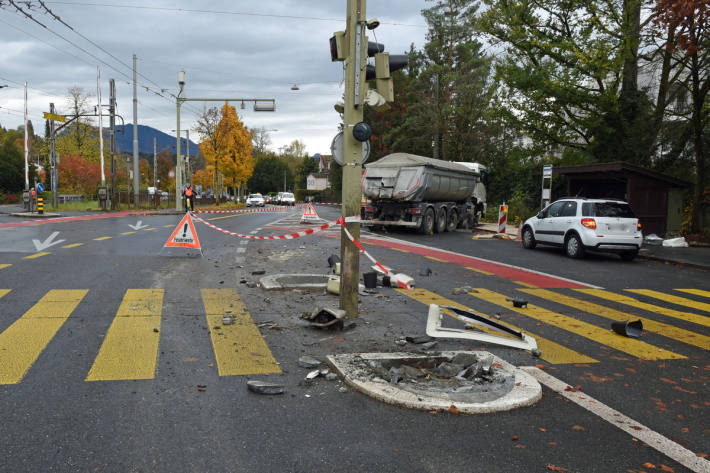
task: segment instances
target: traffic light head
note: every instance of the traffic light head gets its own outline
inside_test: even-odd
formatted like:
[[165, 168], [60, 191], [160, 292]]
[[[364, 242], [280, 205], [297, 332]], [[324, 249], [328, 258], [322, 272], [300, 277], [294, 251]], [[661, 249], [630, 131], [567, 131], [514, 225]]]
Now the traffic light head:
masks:
[[375, 67], [368, 65], [366, 71], [366, 80], [377, 79], [377, 92], [384, 97], [387, 102], [394, 102], [393, 85], [391, 74], [392, 72], [404, 68], [408, 63], [408, 55], [390, 55], [384, 52], [379, 52], [374, 54], [375, 60]]
[[335, 35], [330, 38], [331, 61], [344, 61], [347, 56], [348, 47], [345, 36], [345, 32], [341, 31], [333, 33]]

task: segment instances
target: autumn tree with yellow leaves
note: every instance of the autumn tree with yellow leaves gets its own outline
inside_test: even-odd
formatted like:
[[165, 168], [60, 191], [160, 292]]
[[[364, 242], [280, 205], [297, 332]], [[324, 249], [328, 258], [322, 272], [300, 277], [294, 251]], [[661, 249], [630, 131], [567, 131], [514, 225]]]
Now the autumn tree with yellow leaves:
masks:
[[204, 173], [197, 176], [200, 181], [208, 180], [211, 176], [216, 182], [219, 172], [224, 176], [224, 180], [234, 188], [240, 187], [253, 175], [254, 165], [252, 150], [251, 134], [240, 119], [235, 107], [226, 102], [220, 111], [215, 107], [205, 110], [199, 118], [196, 130], [201, 135], [200, 150], [205, 158], [207, 165]]

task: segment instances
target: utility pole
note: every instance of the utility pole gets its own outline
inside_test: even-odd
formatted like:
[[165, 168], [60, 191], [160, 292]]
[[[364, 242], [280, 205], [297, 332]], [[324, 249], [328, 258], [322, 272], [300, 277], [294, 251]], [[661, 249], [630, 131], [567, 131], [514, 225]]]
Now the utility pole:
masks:
[[28, 138], [28, 116], [27, 93], [27, 81], [24, 84], [24, 147], [25, 169], [25, 191], [29, 191], [29, 167], [28, 163], [29, 159]]
[[103, 117], [102, 108], [103, 110], [100, 81], [101, 80], [100, 71], [100, 66], [97, 66], [97, 89], [98, 107], [99, 129], [99, 142], [100, 158], [101, 180], [101, 186], [105, 187], [106, 184], [104, 166], [104, 149], [103, 132], [102, 119]]
[[109, 83], [110, 89], [109, 109], [110, 117], [110, 149], [111, 171], [111, 210], [117, 210], [118, 206], [117, 179], [116, 156], [118, 153], [116, 141], [116, 126], [115, 122], [116, 106], [116, 92], [114, 79], [110, 79]]
[[[137, 70], [136, 66], [137, 58], [135, 54], [133, 54], [133, 152], [134, 184], [134, 204], [137, 208], [139, 201], [139, 191], [138, 168], [138, 145], [137, 100]], [[129, 203], [130, 201], [130, 195], [129, 197]]]
[[[58, 205], [57, 166], [57, 161], [55, 145], [55, 121], [50, 119], [49, 121], [50, 133], [50, 175], [52, 195], [52, 206], [56, 209]], [[50, 114], [55, 114], [55, 108], [54, 103], [50, 103]]]
[[177, 133], [176, 158], [175, 181], [175, 191], [176, 211], [182, 211], [182, 200], [178, 196], [182, 191], [182, 180], [181, 151], [180, 113], [182, 101], [181, 99], [184, 91], [185, 79], [185, 74], [183, 69], [178, 74], [179, 93], [178, 93], [176, 101], [177, 113], [177, 124], [176, 128]]
[[187, 129], [186, 132], [186, 145], [187, 149], [186, 156], [186, 164], [187, 168], [186, 173], [186, 182], [191, 182], [191, 176], [190, 155], [190, 146], [189, 133], [189, 129]]
[[[367, 51], [368, 41], [365, 35], [366, 17], [366, 0], [347, 0], [346, 35], [349, 53], [346, 59], [344, 111], [344, 158], [342, 184], [342, 218], [360, 216], [361, 189], [360, 184], [362, 173], [361, 163], [362, 159], [362, 143], [354, 138], [352, 133], [354, 125], [362, 121], [363, 117], [364, 95], [366, 91], [365, 68], [368, 56]], [[341, 258], [343, 262], [340, 292], [340, 308], [346, 311], [348, 317], [358, 317], [359, 250], [349, 239], [344, 230], [341, 230]], [[356, 221], [342, 223], [357, 241], [360, 237], [360, 223]]]
[[154, 186], [153, 186], [156, 190], [157, 193], [157, 137], [154, 136], [154, 159], [153, 163], [154, 171], [154, 182]]

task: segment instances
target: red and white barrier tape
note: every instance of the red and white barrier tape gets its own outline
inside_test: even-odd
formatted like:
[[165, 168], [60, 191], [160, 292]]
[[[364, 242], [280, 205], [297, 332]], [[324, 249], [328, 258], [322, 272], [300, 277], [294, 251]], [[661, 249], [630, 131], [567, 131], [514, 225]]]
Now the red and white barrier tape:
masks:
[[[391, 276], [391, 270], [389, 270], [372, 257], [357, 240], [355, 240], [351, 233], [347, 229], [345, 226], [342, 226], [343, 229], [350, 241], [357, 246], [362, 253], [372, 262], [386, 274]], [[395, 278], [396, 283], [401, 287], [405, 289], [412, 289], [407, 284]]]
[[196, 220], [216, 230], [229, 235], [241, 238], [256, 240], [282, 240], [293, 239], [319, 232], [333, 226], [339, 225], [343, 219], [341, 218], [333, 222], [329, 222], [318, 227], [309, 228], [301, 232], [275, 236], [268, 236], [248, 235], [232, 232], [216, 226], [202, 219], [193, 213], [190, 215]]
[[197, 210], [193, 211], [193, 214], [196, 213], [217, 214], [224, 213], [248, 213], [271, 212], [279, 212], [289, 210], [297, 207], [279, 206], [281, 207], [274, 207], [258, 209], [245, 209], [223, 210]]

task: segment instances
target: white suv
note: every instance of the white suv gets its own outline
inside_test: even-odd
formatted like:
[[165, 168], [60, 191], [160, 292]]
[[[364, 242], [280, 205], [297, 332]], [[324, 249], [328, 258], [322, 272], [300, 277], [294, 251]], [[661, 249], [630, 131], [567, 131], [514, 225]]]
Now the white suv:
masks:
[[264, 199], [262, 195], [257, 193], [258, 194], [251, 194], [246, 201], [246, 203], [247, 207], [256, 206], [264, 207], [265, 203]]
[[522, 244], [524, 248], [533, 249], [539, 243], [564, 247], [566, 254], [573, 258], [582, 258], [586, 250], [610, 252], [618, 253], [623, 260], [632, 261], [637, 255], [642, 243], [641, 224], [634, 214], [628, 203], [618, 200], [575, 198], [558, 199], [535, 216], [526, 220], [522, 229]]
[[295, 204], [295, 198], [293, 193], [285, 192], [284, 192], [281, 197], [280, 204], [283, 206], [294, 206]]

